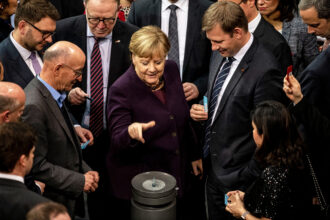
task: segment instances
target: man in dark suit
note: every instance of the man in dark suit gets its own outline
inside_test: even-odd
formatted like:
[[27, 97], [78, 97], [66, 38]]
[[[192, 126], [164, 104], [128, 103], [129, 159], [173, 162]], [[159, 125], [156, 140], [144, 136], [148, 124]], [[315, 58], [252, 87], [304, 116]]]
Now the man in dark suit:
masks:
[[87, 136], [92, 142], [92, 136], [83, 128], [74, 128], [69, 117], [64, 101], [66, 97], [66, 92], [70, 91], [76, 81], [81, 80], [81, 76], [85, 61], [85, 56], [82, 50], [75, 45], [69, 42], [62, 41], [56, 43], [46, 50], [44, 57], [44, 65], [39, 76], [33, 79], [25, 89], [27, 99], [25, 109], [22, 118], [37, 131], [38, 141], [36, 145], [35, 158], [32, 172], [36, 179], [44, 182], [47, 186], [43, 195], [66, 206], [71, 216], [84, 214], [83, 208], [78, 206], [83, 204], [83, 192], [94, 192], [98, 185], [98, 173], [91, 170], [89, 166], [83, 161], [81, 151], [80, 142], [76, 134], [77, 129], [83, 129]]
[[[155, 25], [161, 28], [163, 32], [171, 38], [169, 34], [170, 6], [174, 5], [179, 8], [176, 9], [178, 35], [179, 53], [179, 65], [180, 74], [186, 98], [189, 101], [201, 97], [206, 91], [210, 53], [211, 53], [209, 41], [206, 39], [205, 34], [201, 33], [201, 23], [202, 17], [205, 11], [212, 3], [207, 0], [160, 0], [141, 0], [133, 2], [127, 22], [142, 27], [148, 25]], [[173, 44], [171, 41], [171, 51], [173, 48]]]
[[258, 40], [266, 48], [274, 55], [281, 67], [282, 72], [286, 73], [288, 66], [292, 65], [292, 57], [290, 48], [285, 38], [270, 24], [264, 19], [258, 11], [255, 4], [255, 0], [229, 0], [236, 3], [240, 5], [244, 12], [247, 18], [248, 22], [248, 29]]
[[[330, 64], [330, 49], [329, 47], [317, 57], [314, 60], [302, 73], [301, 82], [302, 92], [307, 103], [314, 105], [318, 111], [320, 111], [322, 115], [329, 119], [330, 119], [330, 101], [328, 97], [330, 96], [330, 76], [329, 72]], [[308, 26], [308, 33], [314, 34], [330, 40], [330, 6], [328, 0], [320, 0], [316, 1], [310, 0], [301, 0], [299, 6], [300, 14], [303, 20]], [[304, 129], [306, 135], [306, 139], [311, 155], [311, 160], [312, 160], [316, 175], [318, 176], [321, 188], [327, 201], [330, 199], [330, 186], [329, 175], [330, 167], [328, 157], [330, 152], [328, 148], [324, 147], [327, 144], [322, 140], [325, 138], [320, 138], [319, 134], [305, 126]]]
[[30, 172], [33, 162], [35, 148], [34, 146], [36, 142], [36, 137], [29, 126], [21, 122], [10, 122], [8, 123], [4, 123], [0, 125], [0, 171], [0, 219], [20, 220], [24, 219], [27, 212], [36, 205], [40, 203], [49, 201], [49, 200], [27, 189], [24, 183], [24, 176]]
[[197, 121], [206, 121], [205, 140], [203, 150], [205, 171], [207, 175], [206, 187], [208, 219], [231, 219], [232, 217], [225, 212], [224, 194], [231, 190], [240, 189], [244, 191], [259, 173], [259, 168], [253, 157], [255, 146], [252, 135], [252, 129], [250, 117], [250, 112], [258, 102], [271, 99], [280, 100], [282, 91], [281, 86], [283, 75], [275, 58], [248, 30], [248, 23], [243, 11], [237, 4], [229, 1], [222, 1], [213, 4], [206, 12], [203, 18], [203, 29], [211, 42], [213, 50], [219, 52], [213, 54], [210, 65], [209, 85], [207, 94], [208, 100], [208, 113], [204, 111], [204, 106], [196, 104], [191, 107], [191, 117]]
[[[93, 146], [89, 147], [83, 151], [83, 157], [89, 165], [100, 173], [100, 182], [99, 187], [95, 194], [88, 194], [88, 201], [89, 213], [91, 219], [108, 219], [105, 215], [109, 213], [106, 203], [109, 199], [105, 194], [104, 190], [105, 170], [105, 158], [109, 144], [108, 138], [106, 130], [107, 126], [105, 112], [105, 107], [107, 92], [114, 81], [126, 71], [131, 63], [130, 54], [128, 48], [131, 36], [137, 29], [135, 26], [123, 22], [117, 19], [119, 7], [119, 0], [85, 0], [86, 15], [83, 15], [65, 19], [57, 22], [57, 29], [54, 37], [54, 41], [63, 40], [69, 41], [77, 45], [83, 50], [87, 57], [85, 68], [83, 70], [82, 83], [78, 83], [76, 88], [69, 94], [70, 101], [78, 105], [69, 107], [78, 123], [83, 127], [88, 128], [92, 131], [95, 138], [95, 142]], [[92, 62], [94, 58], [93, 48], [98, 45], [101, 60]], [[98, 62], [102, 76], [95, 77], [97, 73], [91, 66]], [[102, 88], [99, 92], [93, 85], [97, 84], [94, 78], [100, 79], [100, 83]], [[91, 96], [92, 100], [86, 100], [86, 96]]]
[[0, 61], [2, 62], [4, 69], [4, 81], [8, 81], [13, 82], [19, 85], [23, 88], [37, 75], [39, 74], [42, 67], [42, 60], [39, 53], [47, 43], [53, 42], [51, 37], [55, 30], [56, 26], [55, 22], [59, 17], [57, 10], [51, 3], [45, 0], [31, 0], [29, 1], [23, 1], [18, 5], [15, 16], [15, 29], [0, 45]]

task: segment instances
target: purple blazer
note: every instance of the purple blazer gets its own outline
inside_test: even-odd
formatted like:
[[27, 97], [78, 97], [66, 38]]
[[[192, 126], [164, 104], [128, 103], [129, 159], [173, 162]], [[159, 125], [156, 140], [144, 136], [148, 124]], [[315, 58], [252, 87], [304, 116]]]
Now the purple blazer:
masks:
[[[142, 172], [149, 171], [164, 171], [174, 176], [180, 189], [179, 195], [182, 195], [184, 189], [186, 176], [189, 174], [190, 162], [200, 158], [196, 139], [189, 122], [189, 109], [184, 94], [177, 66], [173, 61], [166, 61], [164, 72], [164, 76], [166, 99], [165, 105], [159, 100], [137, 75], [133, 65], [111, 86], [108, 96], [107, 111], [108, 128], [111, 139], [111, 143], [107, 160], [108, 175], [110, 179], [111, 192], [118, 198], [123, 199], [129, 199], [131, 196], [131, 179], [136, 175]], [[154, 120], [157, 124], [143, 133], [145, 144], [139, 142], [131, 139], [128, 133], [128, 126], [134, 122], [140, 122], [145, 123]]]

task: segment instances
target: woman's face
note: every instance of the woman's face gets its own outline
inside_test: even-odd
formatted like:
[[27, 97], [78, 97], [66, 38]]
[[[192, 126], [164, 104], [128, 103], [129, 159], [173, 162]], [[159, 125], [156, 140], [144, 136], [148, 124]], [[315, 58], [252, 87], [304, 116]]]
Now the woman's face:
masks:
[[15, 12], [18, 4], [17, 0], [8, 0], [8, 4], [4, 9], [2, 14], [9, 16], [13, 15]]
[[266, 15], [267, 16], [271, 14], [275, 11], [276, 11], [277, 7], [278, 7], [279, 3], [280, 0], [258, 0], [257, 2], [257, 6], [259, 10], [262, 15]]
[[258, 150], [261, 146], [263, 141], [263, 135], [261, 135], [259, 134], [255, 124], [256, 123], [252, 122], [253, 132], [253, 137], [256, 144]]
[[157, 55], [152, 55], [154, 56], [148, 58], [144, 57], [140, 57], [136, 55], [132, 54], [132, 61], [135, 67], [135, 70], [139, 78], [145, 83], [149, 86], [155, 86], [159, 83], [159, 79], [163, 76], [165, 63], [165, 55], [164, 57]]

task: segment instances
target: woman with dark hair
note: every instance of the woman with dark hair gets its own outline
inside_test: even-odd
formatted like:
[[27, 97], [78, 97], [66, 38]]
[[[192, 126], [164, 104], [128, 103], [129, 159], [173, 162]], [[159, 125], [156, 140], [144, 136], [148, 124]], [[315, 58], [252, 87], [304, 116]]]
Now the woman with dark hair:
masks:
[[14, 14], [18, 5], [17, 0], [0, 0], [0, 42], [9, 36], [10, 32], [14, 29], [13, 28], [10, 23], [10, 16]]
[[226, 210], [231, 213], [234, 217], [241, 217], [244, 219], [270, 219], [274, 220], [279, 219], [306, 219], [306, 214], [305, 212], [308, 207], [310, 195], [307, 193], [310, 187], [305, 187], [304, 183], [308, 183], [308, 177], [305, 173], [303, 159], [302, 141], [294, 122], [287, 109], [280, 103], [273, 101], [266, 101], [258, 105], [252, 114], [252, 119], [253, 135], [257, 148], [255, 156], [263, 168], [262, 172], [258, 179], [247, 189], [246, 193], [239, 191], [232, 191], [227, 193], [228, 199]]
[[257, 6], [260, 12], [267, 21], [273, 25], [275, 29], [281, 33], [287, 41], [290, 47], [292, 55], [293, 65], [293, 73], [296, 77], [300, 78], [302, 76], [298, 75], [310, 64], [319, 53], [316, 37], [315, 35], [308, 34], [307, 30], [307, 26], [302, 20], [298, 12], [296, 0], [257, 0]]

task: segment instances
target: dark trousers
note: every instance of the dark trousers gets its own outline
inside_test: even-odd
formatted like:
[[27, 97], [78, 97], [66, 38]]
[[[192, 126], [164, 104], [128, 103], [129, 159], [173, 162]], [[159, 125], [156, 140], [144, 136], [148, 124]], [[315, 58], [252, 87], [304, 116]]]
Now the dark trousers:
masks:
[[109, 216], [110, 211], [108, 205], [107, 207], [108, 200], [106, 191], [107, 179], [105, 175], [106, 165], [105, 160], [106, 162], [106, 154], [108, 150], [109, 146], [109, 142], [107, 132], [104, 131], [102, 134], [94, 139], [94, 145], [87, 147], [83, 152], [83, 158], [88, 165], [94, 170], [98, 172], [100, 177], [98, 189], [94, 192], [87, 194], [87, 201], [89, 217], [90, 220], [110, 219]]

